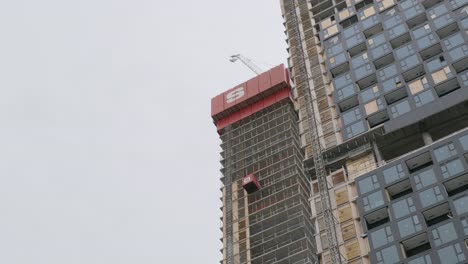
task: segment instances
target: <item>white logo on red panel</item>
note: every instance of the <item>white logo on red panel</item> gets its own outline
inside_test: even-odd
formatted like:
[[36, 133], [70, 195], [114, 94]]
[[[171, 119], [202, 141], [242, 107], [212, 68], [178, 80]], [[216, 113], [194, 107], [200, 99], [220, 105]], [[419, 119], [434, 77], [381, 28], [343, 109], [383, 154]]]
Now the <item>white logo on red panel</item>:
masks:
[[243, 179], [243, 183], [246, 184], [250, 182], [251, 180], [250, 176], [247, 177], [246, 177]]
[[230, 92], [226, 95], [226, 103], [231, 103], [238, 99], [239, 99], [245, 95], [245, 91], [244, 87], [239, 87]]

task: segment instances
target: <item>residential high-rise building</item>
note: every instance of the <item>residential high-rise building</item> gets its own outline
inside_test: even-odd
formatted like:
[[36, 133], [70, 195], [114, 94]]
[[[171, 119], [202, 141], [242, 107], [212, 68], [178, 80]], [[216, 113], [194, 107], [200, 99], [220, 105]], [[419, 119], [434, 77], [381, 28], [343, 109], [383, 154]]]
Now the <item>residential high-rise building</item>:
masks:
[[212, 103], [212, 116], [221, 139], [222, 187], [222, 207], [223, 257], [222, 264], [260, 263], [317, 263], [315, 241], [309, 200], [311, 187], [303, 166], [304, 155], [300, 143], [297, 112], [294, 107], [288, 73], [284, 66], [280, 65], [213, 98]]
[[[305, 173], [311, 178], [311, 210], [319, 263], [330, 263], [340, 261], [344, 263], [426, 263], [466, 263], [468, 259], [468, 129], [468, 0], [280, 0], [284, 19], [289, 53], [288, 64], [294, 84], [293, 94], [297, 104], [301, 145], [305, 151], [304, 162]], [[328, 181], [326, 189], [331, 201], [330, 208], [324, 208], [321, 180], [324, 176]], [[336, 237], [330, 236], [328, 224], [333, 223]], [[316, 155], [321, 155], [324, 161], [317, 163]], [[329, 248], [329, 241], [336, 242], [337, 252], [334, 244]], [[332, 210], [332, 218], [325, 214], [328, 210]]]

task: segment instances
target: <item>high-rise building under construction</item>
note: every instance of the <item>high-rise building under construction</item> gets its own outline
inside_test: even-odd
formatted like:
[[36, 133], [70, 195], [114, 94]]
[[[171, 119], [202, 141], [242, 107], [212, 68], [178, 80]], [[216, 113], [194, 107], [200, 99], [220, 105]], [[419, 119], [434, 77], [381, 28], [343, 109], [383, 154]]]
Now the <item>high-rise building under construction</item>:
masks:
[[[280, 0], [289, 52], [289, 72], [293, 82], [291, 95], [271, 95], [279, 93], [275, 69], [244, 84], [212, 99], [213, 116], [223, 143], [223, 263], [319, 263], [382, 264], [405, 263], [411, 264], [468, 263], [468, 0]], [[267, 133], [265, 125], [278, 117], [278, 109], [288, 110], [287, 126], [275, 121], [273, 126], [282, 126]], [[275, 136], [287, 132], [292, 137], [287, 141], [278, 141]], [[282, 86], [285, 92], [289, 87], [288, 75], [283, 75]], [[259, 89], [248, 92], [249, 82], [256, 83]], [[242, 131], [244, 142], [236, 138], [235, 129]], [[281, 162], [294, 167], [294, 173], [284, 168]], [[301, 222], [291, 230], [287, 221]], [[282, 175], [289, 175], [293, 181], [284, 181]], [[287, 207], [298, 211], [289, 216]], [[289, 188], [298, 191], [289, 195]], [[277, 172], [276, 163], [283, 172]]]
[[305, 173], [311, 177], [311, 204], [319, 263], [466, 263], [468, 259], [468, 153], [468, 44], [468, 0], [281, 0], [282, 9], [289, 48], [289, 65], [299, 111], [299, 129], [305, 153]]
[[222, 142], [222, 185], [223, 259], [222, 264], [246, 263], [316, 263], [314, 233], [311, 216], [311, 209], [309, 205], [310, 185], [304, 171], [303, 163], [304, 157], [301, 147], [297, 123], [298, 117], [292, 100], [289, 76], [284, 66], [280, 65], [219, 95], [212, 99], [212, 115]]

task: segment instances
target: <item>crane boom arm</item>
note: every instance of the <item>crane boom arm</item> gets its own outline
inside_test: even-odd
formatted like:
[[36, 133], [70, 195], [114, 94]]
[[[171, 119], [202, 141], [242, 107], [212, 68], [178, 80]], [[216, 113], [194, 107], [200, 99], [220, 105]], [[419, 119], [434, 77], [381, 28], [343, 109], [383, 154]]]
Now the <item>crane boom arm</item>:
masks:
[[262, 73], [264, 71], [254, 63], [248, 58], [240, 54], [235, 54], [230, 57], [230, 61], [233, 62], [237, 62], [235, 61], [239, 60], [251, 70], [258, 75]]

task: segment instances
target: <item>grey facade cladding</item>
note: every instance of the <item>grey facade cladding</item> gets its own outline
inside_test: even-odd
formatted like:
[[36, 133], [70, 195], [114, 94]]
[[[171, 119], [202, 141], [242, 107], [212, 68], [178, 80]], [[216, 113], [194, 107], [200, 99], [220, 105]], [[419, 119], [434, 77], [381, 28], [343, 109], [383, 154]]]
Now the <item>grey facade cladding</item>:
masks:
[[370, 251], [369, 255], [371, 263], [383, 264], [396, 263], [420, 264], [443, 263], [468, 263], [468, 129], [464, 129], [433, 144], [419, 149], [356, 179], [358, 194], [357, 203], [363, 229], [364, 235], [368, 237]]
[[[347, 8], [356, 14], [341, 20], [337, 12], [333, 17], [333, 23], [328, 28], [319, 28], [321, 45], [326, 56], [325, 62], [334, 87], [333, 97], [341, 116], [342, 132], [343, 139], [347, 140], [383, 124], [388, 132], [394, 131], [467, 100], [468, 96], [468, 0], [457, 0], [443, 1], [425, 0], [386, 1], [350, 0], [354, 5]], [[383, 6], [391, 2], [392, 7]]]

